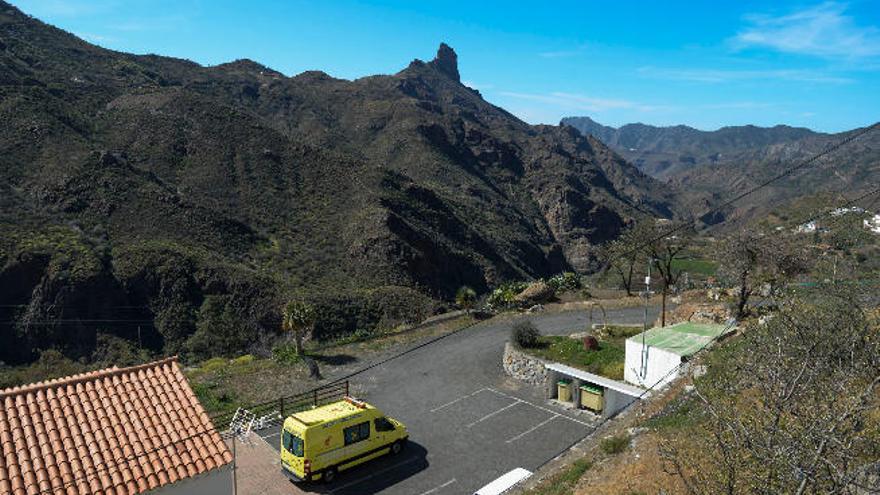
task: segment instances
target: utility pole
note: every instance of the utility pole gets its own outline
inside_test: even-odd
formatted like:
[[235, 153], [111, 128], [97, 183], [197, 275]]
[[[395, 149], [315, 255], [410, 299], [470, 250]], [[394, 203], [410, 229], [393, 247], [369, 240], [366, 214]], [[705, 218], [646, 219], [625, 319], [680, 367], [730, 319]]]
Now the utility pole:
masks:
[[647, 274], [645, 278], [645, 288], [644, 295], [645, 299], [644, 314], [644, 322], [642, 336], [642, 341], [641, 364], [640, 375], [643, 380], [646, 377], [648, 356], [647, 357], [646, 335], [648, 328], [648, 317], [649, 299], [651, 292], [650, 288], [651, 278], [651, 266], [654, 261], [653, 257], [648, 260]]

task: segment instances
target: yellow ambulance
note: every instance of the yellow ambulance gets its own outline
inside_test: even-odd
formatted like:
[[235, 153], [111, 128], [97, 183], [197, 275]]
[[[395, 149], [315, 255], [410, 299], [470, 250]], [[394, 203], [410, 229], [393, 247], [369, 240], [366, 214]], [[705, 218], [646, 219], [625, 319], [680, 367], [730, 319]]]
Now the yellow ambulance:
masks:
[[388, 453], [397, 454], [403, 449], [408, 438], [408, 433], [404, 425], [398, 421], [387, 417], [378, 409], [367, 403], [351, 397], [347, 397], [343, 400], [292, 415], [286, 418], [282, 428], [280, 453], [283, 471], [292, 481], [303, 481], [322, 480], [330, 483], [339, 472]]

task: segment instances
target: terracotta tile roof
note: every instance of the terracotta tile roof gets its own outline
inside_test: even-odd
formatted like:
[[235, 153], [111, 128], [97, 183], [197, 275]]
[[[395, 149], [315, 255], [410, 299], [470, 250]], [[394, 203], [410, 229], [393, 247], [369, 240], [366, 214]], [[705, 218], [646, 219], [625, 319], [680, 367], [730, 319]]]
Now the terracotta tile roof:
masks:
[[42, 493], [71, 495], [96, 494], [106, 495], [137, 494], [205, 472], [231, 462], [232, 456], [182, 374], [176, 356], [159, 361], [129, 368], [112, 368], [0, 391], [0, 494], [29, 495]]

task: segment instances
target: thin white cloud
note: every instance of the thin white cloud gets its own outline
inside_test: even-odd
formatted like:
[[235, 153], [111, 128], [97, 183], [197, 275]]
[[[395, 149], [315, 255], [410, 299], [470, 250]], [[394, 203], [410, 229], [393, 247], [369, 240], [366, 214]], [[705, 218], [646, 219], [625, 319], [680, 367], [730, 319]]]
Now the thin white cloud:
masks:
[[85, 40], [95, 44], [110, 43], [118, 41], [118, 38], [92, 33], [76, 32], [75, 35]]
[[853, 83], [852, 79], [819, 71], [796, 69], [757, 70], [733, 70], [696, 68], [692, 69], [649, 67], [637, 68], [638, 74], [644, 77], [667, 80], [673, 80], [712, 83], [721, 83], [752, 80], [780, 80], [832, 84], [842, 84]]
[[560, 92], [555, 92], [543, 94], [512, 92], [505, 91], [498, 93], [504, 96], [518, 99], [538, 102], [571, 110], [580, 110], [594, 112], [599, 112], [617, 109], [626, 109], [647, 112], [671, 109], [667, 106], [642, 104], [628, 100], [620, 99], [599, 98], [576, 94]]
[[490, 84], [478, 83], [472, 81], [466, 80], [462, 80], [461, 83], [466, 86], [479, 91], [483, 91], [493, 89], [494, 85]]
[[826, 58], [861, 59], [880, 56], [880, 30], [875, 26], [862, 26], [857, 24], [852, 16], [846, 14], [848, 4], [833, 2], [826, 2], [815, 6], [780, 16], [753, 14], [745, 17], [749, 25], [734, 37], [733, 42], [740, 47], [763, 47], [786, 53], [802, 54]]

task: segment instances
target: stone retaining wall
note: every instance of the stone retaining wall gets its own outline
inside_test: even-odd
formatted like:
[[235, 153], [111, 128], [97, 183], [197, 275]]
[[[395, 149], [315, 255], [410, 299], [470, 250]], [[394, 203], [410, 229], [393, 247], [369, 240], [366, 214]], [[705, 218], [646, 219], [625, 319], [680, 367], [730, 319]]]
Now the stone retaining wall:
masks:
[[545, 368], [545, 361], [518, 350], [515, 346], [508, 342], [505, 345], [503, 357], [503, 367], [506, 373], [516, 379], [535, 385], [544, 386], [546, 382], [547, 372]]

